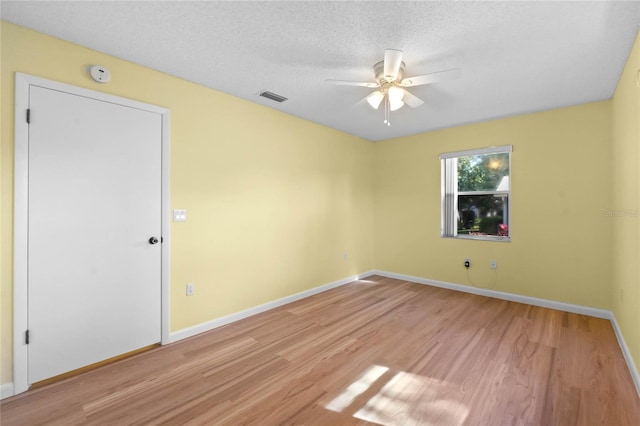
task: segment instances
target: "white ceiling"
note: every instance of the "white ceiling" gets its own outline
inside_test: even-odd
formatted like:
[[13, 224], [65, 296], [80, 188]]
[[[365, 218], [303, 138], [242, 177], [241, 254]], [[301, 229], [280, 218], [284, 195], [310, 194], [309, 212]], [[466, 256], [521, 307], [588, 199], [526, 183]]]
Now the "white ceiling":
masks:
[[[61, 2], [1, 1], [0, 18], [69, 41], [373, 141], [414, 134], [430, 130], [611, 98], [640, 25], [640, 1], [548, 2], [509, 1], [493, 2], [397, 2], [325, 1], [317, 2], [159, 1], [151, 2], [79, 1]], [[462, 69], [462, 78], [409, 89], [426, 103], [417, 109], [405, 107], [391, 115], [392, 127], [384, 126], [382, 109], [375, 111], [365, 103], [356, 104], [370, 92], [370, 88], [326, 85], [325, 79], [373, 81], [372, 66], [383, 58], [385, 48], [404, 50], [405, 77], [455, 68]], [[257, 95], [267, 89], [290, 99], [280, 105]]]

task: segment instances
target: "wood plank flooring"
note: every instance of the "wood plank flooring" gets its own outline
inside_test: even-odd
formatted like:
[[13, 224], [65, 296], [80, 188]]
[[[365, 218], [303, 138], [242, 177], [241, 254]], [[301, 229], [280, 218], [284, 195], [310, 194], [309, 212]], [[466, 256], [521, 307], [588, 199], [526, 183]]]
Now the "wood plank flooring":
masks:
[[640, 425], [640, 401], [609, 321], [595, 318], [374, 276], [270, 311], [171, 345], [164, 346], [3, 401], [0, 407], [1, 425], [79, 424], [104, 425], [281, 425], [556, 425]]

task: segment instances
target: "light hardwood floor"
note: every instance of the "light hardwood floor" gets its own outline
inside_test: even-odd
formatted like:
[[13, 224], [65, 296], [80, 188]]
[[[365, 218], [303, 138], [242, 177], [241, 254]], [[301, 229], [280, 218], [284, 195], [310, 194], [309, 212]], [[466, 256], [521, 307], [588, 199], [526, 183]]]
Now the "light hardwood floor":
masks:
[[322, 425], [380, 424], [386, 425], [640, 425], [640, 401], [609, 321], [595, 318], [374, 276], [273, 310], [174, 344], [165, 346], [3, 401], [0, 407], [1, 425], [74, 424], [127, 425], [131, 424]]

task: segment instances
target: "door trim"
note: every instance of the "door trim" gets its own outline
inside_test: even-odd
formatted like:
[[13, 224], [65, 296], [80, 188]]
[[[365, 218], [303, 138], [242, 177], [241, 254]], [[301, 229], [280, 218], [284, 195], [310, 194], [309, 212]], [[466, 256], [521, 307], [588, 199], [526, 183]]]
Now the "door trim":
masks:
[[14, 207], [13, 318], [13, 373], [14, 395], [29, 390], [28, 375], [28, 348], [25, 342], [25, 334], [28, 324], [28, 191], [29, 166], [28, 155], [29, 127], [26, 121], [26, 112], [29, 106], [29, 93], [31, 85], [63, 92], [159, 114], [162, 122], [161, 137], [162, 150], [161, 181], [161, 223], [163, 242], [161, 246], [161, 344], [169, 343], [170, 309], [170, 218], [169, 179], [170, 111], [166, 108], [140, 102], [100, 92], [21, 73], [15, 73], [14, 178]]

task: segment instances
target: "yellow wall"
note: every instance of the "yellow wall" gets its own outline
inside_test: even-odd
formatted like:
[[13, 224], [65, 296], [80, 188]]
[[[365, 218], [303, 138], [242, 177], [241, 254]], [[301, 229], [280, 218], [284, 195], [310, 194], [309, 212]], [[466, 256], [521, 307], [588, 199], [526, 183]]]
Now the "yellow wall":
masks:
[[638, 73], [640, 69], [640, 36], [638, 36], [620, 80], [612, 101], [613, 143], [613, 194], [611, 207], [614, 214], [610, 218], [613, 228], [613, 251], [612, 308], [635, 362], [636, 366], [640, 366], [640, 228], [640, 89], [638, 85]]
[[[463, 263], [468, 256], [472, 262], [468, 277], [477, 285], [488, 286], [495, 277], [489, 267], [491, 258], [498, 262], [495, 290], [610, 310], [611, 247], [611, 220], [602, 213], [611, 206], [611, 162], [610, 101], [604, 101], [427, 133], [378, 143], [375, 152], [375, 265], [377, 269], [459, 284], [470, 284]], [[512, 168], [511, 242], [496, 242], [440, 238], [440, 206], [441, 186], [440, 153], [508, 144], [513, 145]]]
[[[372, 177], [373, 145], [361, 139], [85, 48], [2, 22], [1, 27], [1, 207], [0, 211], [1, 253], [1, 384], [12, 381], [12, 222], [14, 72], [21, 72], [166, 107], [171, 110], [171, 206], [188, 209], [188, 222], [171, 224], [171, 330], [175, 331], [372, 269], [373, 195]], [[88, 64], [106, 65], [112, 72], [112, 81], [105, 86], [91, 82], [85, 70]], [[188, 281], [196, 284], [196, 296], [186, 298], [184, 287]], [[346, 250], [349, 259], [342, 259]]]

